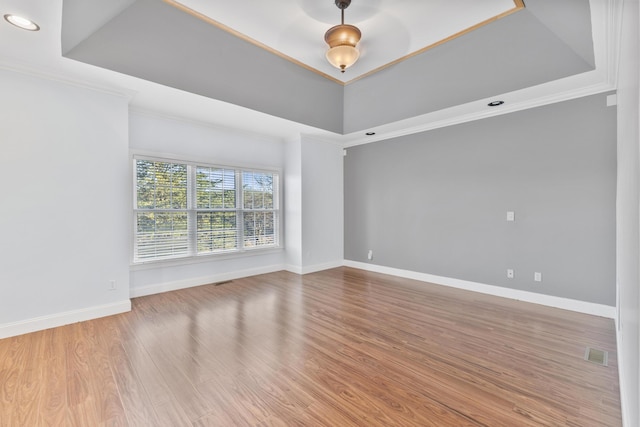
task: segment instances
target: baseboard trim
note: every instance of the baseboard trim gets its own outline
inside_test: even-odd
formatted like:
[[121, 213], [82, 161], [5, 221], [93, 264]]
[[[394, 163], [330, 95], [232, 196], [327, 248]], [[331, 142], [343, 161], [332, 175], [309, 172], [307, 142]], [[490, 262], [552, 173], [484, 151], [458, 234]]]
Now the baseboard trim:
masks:
[[136, 288], [132, 287], [130, 290], [130, 297], [134, 298], [172, 291], [219, 282], [233, 280], [256, 275], [282, 271], [286, 267], [280, 264], [268, 266], [216, 274], [163, 283], [154, 284]]
[[333, 261], [331, 262], [325, 263], [308, 266], [303, 267], [294, 265], [287, 265], [283, 268], [289, 272], [301, 275], [303, 275], [317, 272], [334, 268], [342, 267], [345, 263], [342, 261]]
[[131, 310], [131, 301], [128, 299], [119, 302], [70, 311], [13, 322], [0, 325], [0, 339], [6, 338], [75, 323], [127, 312]]
[[563, 309], [612, 319], [616, 319], [616, 307], [552, 296], [480, 283], [440, 276], [393, 268], [349, 260], [345, 260], [343, 265], [349, 267], [421, 281], [501, 297]]
[[284, 266], [284, 270], [295, 274], [302, 275], [303, 273], [303, 271], [302, 267], [288, 264]]
[[629, 412], [632, 408], [637, 408], [637, 406], [631, 402], [627, 402], [626, 396], [627, 386], [626, 365], [623, 360], [623, 348], [622, 350], [623, 337], [622, 332], [619, 327], [618, 320], [616, 318], [616, 335], [617, 357], [617, 362], [619, 379], [622, 420], [622, 427], [631, 426], [631, 416]]

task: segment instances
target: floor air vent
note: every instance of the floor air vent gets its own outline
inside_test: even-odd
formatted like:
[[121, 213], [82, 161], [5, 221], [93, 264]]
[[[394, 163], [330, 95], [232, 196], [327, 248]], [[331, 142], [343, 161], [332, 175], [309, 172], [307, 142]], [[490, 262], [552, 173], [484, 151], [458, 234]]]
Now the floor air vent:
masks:
[[588, 347], [586, 349], [584, 358], [588, 361], [594, 363], [604, 366], [608, 366], [608, 352], [603, 350], [595, 349]]

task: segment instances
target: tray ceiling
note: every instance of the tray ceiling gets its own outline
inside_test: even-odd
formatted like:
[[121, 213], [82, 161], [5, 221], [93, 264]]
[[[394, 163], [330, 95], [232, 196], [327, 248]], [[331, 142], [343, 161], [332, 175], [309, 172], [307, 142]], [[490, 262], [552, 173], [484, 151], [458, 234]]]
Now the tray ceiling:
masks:
[[359, 60], [343, 74], [328, 64], [325, 58], [327, 47], [323, 38], [325, 32], [331, 27], [340, 23], [340, 11], [332, 0], [247, 0], [240, 2], [224, 0], [167, 0], [167, 2], [247, 39], [330, 77], [345, 83], [428, 47], [436, 45], [456, 35], [490, 22], [494, 19], [519, 9], [523, 3], [512, 0], [431, 0], [427, 1], [395, 0], [354, 0], [345, 11], [345, 23], [356, 25], [364, 35], [358, 46], [361, 53]]
[[[65, 0], [62, 33], [63, 53], [66, 57], [192, 93], [234, 104], [339, 134], [355, 132], [443, 109], [496, 94], [518, 90], [594, 69], [589, 4], [583, 0], [566, 0], [574, 5], [570, 9], [554, 6], [552, 0], [528, 0], [529, 6], [501, 16], [436, 46], [345, 85], [318, 72], [312, 67], [299, 65], [267, 48], [211, 22], [198, 14], [176, 7], [174, 0], [120, 0], [114, 3], [95, 0]], [[440, 4], [439, 0], [411, 2], [414, 14], [421, 14], [417, 5]], [[458, 19], [449, 19], [462, 27], [484, 17], [475, 13], [464, 24]], [[302, 29], [291, 35], [294, 42], [300, 35], [317, 33]], [[558, 25], [557, 15], [571, 19]], [[368, 52], [389, 50], [375, 45]], [[235, 14], [246, 18], [248, 11], [240, 11]], [[399, 5], [395, 3], [387, 12], [395, 11]], [[247, 21], [238, 18], [236, 26]]]
[[[452, 33], [472, 22], [472, 30], [425, 51], [419, 51], [430, 39], [417, 40], [420, 29], [409, 29], [412, 20], [427, 28], [426, 12], [411, 12], [402, 23], [396, 12], [433, 5], [429, 16], [438, 16], [437, 8], [455, 2], [436, 0], [354, 0], [346, 14], [346, 21], [364, 29], [361, 68], [383, 51], [387, 53], [368, 69], [418, 49], [418, 53], [376, 72], [357, 79], [365, 71], [354, 68], [346, 73], [347, 85], [336, 78], [339, 73], [330, 68], [328, 78], [324, 76], [324, 31], [339, 21], [339, 11], [331, 0], [293, 0], [289, 5], [275, 1], [220, 2], [220, 15], [203, 10], [186, 13], [187, 0], [141, 0], [4, 0], [1, 12], [22, 14], [39, 22], [41, 32], [25, 32], [8, 24], [0, 25], [0, 67], [123, 94], [130, 97], [132, 109], [230, 127], [280, 138], [288, 138], [302, 133], [349, 145], [405, 134], [615, 89], [617, 32], [622, 0], [525, 0], [525, 8], [513, 11], [516, 1], [499, 3], [467, 1], [453, 18], [440, 18], [436, 24], [456, 22], [460, 25], [439, 32]], [[251, 29], [246, 14], [241, 14], [237, 24], [221, 15], [235, 8], [250, 8], [249, 17], [274, 30], [270, 36], [263, 36]], [[318, 67], [286, 47], [289, 35], [292, 43], [310, 43], [301, 50], [307, 54], [316, 48]], [[475, 3], [492, 4], [494, 9], [482, 16], [471, 13]], [[385, 31], [406, 34], [406, 45], [384, 35]], [[215, 20], [239, 33], [240, 37], [206, 21]], [[499, 18], [477, 27], [477, 22], [497, 12]], [[486, 107], [494, 98], [506, 101], [499, 109]], [[396, 48], [404, 46], [392, 54], [384, 48], [385, 39]], [[365, 29], [368, 22], [380, 21], [380, 26]], [[282, 15], [276, 27], [268, 24]], [[357, 12], [358, 4], [369, 10]], [[189, 8], [198, 8], [197, 3], [189, 3]], [[371, 130], [378, 135], [364, 137]], [[212, 17], [197, 17], [206, 12]]]

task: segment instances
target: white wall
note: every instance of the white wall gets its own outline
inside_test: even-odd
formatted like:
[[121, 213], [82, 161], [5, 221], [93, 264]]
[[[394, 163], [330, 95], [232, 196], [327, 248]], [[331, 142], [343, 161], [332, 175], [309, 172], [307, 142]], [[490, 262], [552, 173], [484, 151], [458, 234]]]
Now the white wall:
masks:
[[[133, 153], [139, 152], [164, 157], [170, 157], [201, 161], [215, 164], [253, 168], [276, 169], [283, 172], [284, 166], [285, 142], [257, 135], [162, 117], [142, 112], [132, 112], [130, 116], [129, 146]], [[174, 262], [155, 264], [135, 265], [131, 267], [131, 296], [138, 296], [268, 272], [284, 269], [285, 259], [285, 250], [277, 250], [242, 256], [201, 258], [198, 262]], [[130, 184], [129, 189], [129, 200], [132, 200], [132, 189]]]
[[284, 195], [285, 215], [285, 232], [286, 258], [287, 270], [298, 273], [302, 273], [302, 144], [301, 137], [299, 136], [286, 142], [285, 167], [285, 191]]
[[343, 149], [335, 144], [303, 135], [287, 142], [286, 159], [286, 214], [287, 270], [300, 274], [304, 274], [342, 265], [344, 257], [343, 248], [344, 221], [343, 214]]
[[343, 237], [344, 233], [344, 207], [343, 148], [328, 142], [314, 139], [303, 135], [302, 142], [302, 211], [303, 215], [302, 228], [302, 260], [303, 272], [311, 272], [342, 265], [344, 257]]
[[640, 411], [638, 403], [640, 399], [640, 356], [639, 323], [640, 291], [640, 156], [639, 152], [640, 140], [639, 124], [640, 120], [640, 71], [639, 56], [640, 36], [638, 30], [640, 14], [637, 0], [626, 0], [624, 4], [620, 72], [618, 82], [618, 173], [617, 196], [617, 271], [618, 293], [618, 340], [623, 418], [625, 427], [632, 427], [640, 425]]
[[[0, 338], [129, 309], [129, 244], [127, 234], [113, 231], [128, 229], [130, 220], [129, 205], [122, 195], [129, 187], [127, 137], [128, 115], [128, 100], [123, 97], [94, 91], [6, 70], [0, 70], [0, 182], [2, 198], [0, 215]], [[109, 280], [116, 280], [117, 290], [108, 290]]]

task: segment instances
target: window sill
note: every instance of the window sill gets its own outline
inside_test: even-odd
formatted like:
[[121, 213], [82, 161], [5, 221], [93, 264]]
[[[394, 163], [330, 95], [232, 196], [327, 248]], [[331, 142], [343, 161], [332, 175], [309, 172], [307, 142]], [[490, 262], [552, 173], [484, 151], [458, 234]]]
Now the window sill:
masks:
[[177, 266], [206, 263], [224, 260], [242, 258], [252, 256], [266, 255], [274, 253], [279, 253], [285, 251], [282, 246], [268, 248], [252, 249], [222, 253], [210, 254], [195, 256], [157, 260], [134, 262], [130, 263], [130, 271], [138, 271]]

